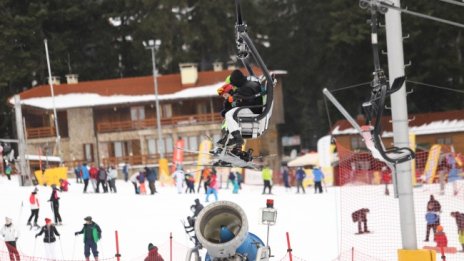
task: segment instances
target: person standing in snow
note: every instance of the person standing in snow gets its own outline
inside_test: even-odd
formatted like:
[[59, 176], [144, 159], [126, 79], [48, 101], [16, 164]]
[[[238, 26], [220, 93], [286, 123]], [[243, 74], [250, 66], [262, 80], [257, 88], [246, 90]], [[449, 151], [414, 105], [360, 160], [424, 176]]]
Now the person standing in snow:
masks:
[[99, 190], [100, 184], [101, 184], [103, 192], [106, 193], [108, 192], [107, 183], [107, 174], [106, 170], [102, 164], [98, 170], [97, 179], [96, 193], [98, 193], [101, 191]]
[[137, 171], [136, 173], [132, 174], [129, 179], [130, 181], [133, 185], [135, 190], [135, 194], [139, 194], [138, 182], [137, 178], [139, 174]]
[[78, 164], [74, 170], [74, 171], [76, 178], [76, 183], [79, 184], [77, 183], [82, 183], [82, 174], [81, 167], [82, 167], [80, 163], [78, 163]]
[[55, 222], [57, 225], [61, 225], [62, 224], [62, 220], [61, 216], [59, 212], [59, 202], [60, 198], [58, 194], [58, 188], [53, 183], [52, 188], [52, 193], [50, 197], [49, 202], [51, 202], [51, 206], [53, 210]]
[[209, 202], [209, 196], [210, 194], [214, 194], [215, 198], [215, 201], [219, 200], [218, 199], [218, 185], [219, 187], [217, 180], [217, 176], [216, 172], [213, 172], [210, 177], [209, 182], [206, 198], [205, 202]]
[[116, 184], [117, 175], [117, 171], [115, 167], [114, 166], [110, 166], [108, 173], [108, 181], [110, 193], [111, 192], [117, 193]]
[[464, 213], [461, 213], [457, 211], [455, 212], [451, 212], [451, 216], [455, 219], [457, 227], [458, 235], [458, 240], [462, 247], [462, 250], [459, 252], [464, 252]]
[[315, 166], [312, 171], [314, 184], [315, 188], [315, 195], [319, 190], [319, 193], [323, 193], [322, 184], [323, 179], [324, 181], [324, 175], [322, 171], [320, 170], [319, 166]]
[[156, 190], [156, 185], [157, 173], [155, 168], [151, 168], [145, 167], [145, 170], [147, 179], [149, 186], [151, 196], [152, 195], [158, 192]]
[[305, 189], [303, 185], [303, 182], [306, 177], [306, 174], [303, 168], [304, 167], [298, 167], [297, 171], [296, 172], [297, 190], [297, 192], [298, 194], [301, 186], [303, 193], [305, 193]]
[[82, 178], [84, 182], [84, 188], [83, 193], [87, 193], [87, 188], [89, 183], [90, 175], [89, 170], [87, 166], [87, 163], [84, 163], [81, 167]]
[[262, 194], [265, 194], [266, 188], [268, 188], [268, 194], [272, 194], [272, 187], [271, 183], [272, 179], [272, 172], [270, 168], [266, 165], [262, 170], [262, 177], [264, 185], [263, 189]]
[[56, 259], [55, 254], [55, 243], [56, 239], [55, 235], [59, 237], [60, 237], [60, 235], [56, 228], [52, 223], [52, 220], [48, 218], [45, 218], [45, 221], [46, 225], [42, 227], [39, 233], [35, 235], [36, 238], [41, 235], [44, 234], [44, 238], [43, 239], [46, 257], [48, 259], [52, 259], [52, 260]]
[[424, 241], [427, 242], [429, 241], [430, 229], [432, 229], [434, 234], [436, 233], [436, 229], [439, 224], [439, 219], [438, 212], [434, 211], [436, 210], [433, 206], [433, 204], [428, 204], [428, 210], [425, 216], [426, 222], [427, 223], [426, 230], [426, 237]]
[[182, 190], [184, 179], [185, 179], [185, 175], [183, 170], [182, 165], [177, 165], [176, 170], [172, 175], [172, 176], [175, 181], [178, 193], [181, 194], [183, 189]]
[[28, 220], [27, 225], [31, 227], [32, 229], [32, 225], [31, 222], [34, 217], [34, 227], [40, 228], [39, 227], [37, 223], [39, 211], [40, 206], [39, 199], [37, 196], [38, 189], [36, 187], [32, 192], [29, 198], [29, 201], [31, 210], [31, 214]]
[[5, 219], [5, 225], [1, 228], [0, 233], [3, 237], [7, 248], [9, 253], [10, 261], [19, 261], [20, 257], [16, 247], [16, 243], [18, 239], [19, 233], [15, 228], [13, 224], [12, 223], [12, 219], [7, 217]]
[[127, 182], [129, 179], [129, 166], [127, 163], [123, 165], [122, 170], [124, 177], [125, 182]]
[[284, 186], [287, 192], [291, 187], [289, 181], [289, 170], [287, 166], [285, 165], [284, 164], [281, 168], [281, 172], [282, 178], [284, 185]]
[[87, 261], [89, 261], [90, 255], [91, 250], [95, 260], [96, 261], [98, 260], [98, 247], [97, 242], [101, 239], [102, 235], [101, 236], [102, 232], [99, 226], [99, 225], [92, 221], [92, 217], [88, 216], [84, 218], [86, 222], [81, 230], [77, 232], [75, 232], [75, 236], [79, 235], [80, 234], [84, 234], [83, 239], [84, 237], [84, 253], [86, 260]]
[[437, 231], [434, 236], [434, 240], [437, 244], [437, 247], [441, 248], [442, 247], [446, 247], [448, 246], [448, 242], [446, 234], [443, 232], [443, 228], [440, 224], [438, 227], [437, 225]]

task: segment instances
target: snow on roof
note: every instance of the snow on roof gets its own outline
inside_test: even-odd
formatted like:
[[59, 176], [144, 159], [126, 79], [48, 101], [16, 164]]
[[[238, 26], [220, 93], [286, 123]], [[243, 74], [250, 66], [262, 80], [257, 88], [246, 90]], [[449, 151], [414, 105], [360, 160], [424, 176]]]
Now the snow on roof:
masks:
[[[83, 107], [88, 107], [108, 105], [135, 103], [155, 101], [155, 97], [154, 93], [149, 95], [120, 95], [104, 96], [94, 93], [72, 93], [68, 94], [55, 96], [55, 109], [63, 109]], [[214, 84], [200, 87], [189, 88], [173, 93], [160, 95], [158, 96], [160, 101], [185, 99], [207, 97], [217, 96], [216, 89], [223, 85], [223, 82], [219, 82]], [[21, 100], [21, 104], [49, 110], [53, 109], [53, 102], [52, 97], [40, 97]], [[13, 103], [12, 98], [9, 103]]]
[[[423, 124], [419, 126], [415, 126], [409, 127], [409, 131], [414, 133], [416, 135], [425, 135], [432, 134], [441, 133], [464, 132], [464, 120], [444, 120], [440, 121], [431, 121], [433, 122]], [[353, 128], [347, 128], [343, 130], [340, 130], [340, 126], [336, 126], [332, 131], [332, 135], [343, 135], [358, 134], [357, 130]], [[382, 134], [382, 138], [393, 137], [393, 132], [385, 131]]]

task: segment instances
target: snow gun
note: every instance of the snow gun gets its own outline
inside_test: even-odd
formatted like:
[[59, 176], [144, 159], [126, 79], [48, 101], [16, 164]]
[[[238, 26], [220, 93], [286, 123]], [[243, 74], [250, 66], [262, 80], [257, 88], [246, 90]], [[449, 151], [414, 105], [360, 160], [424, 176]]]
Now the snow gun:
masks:
[[[252, 233], [248, 232], [248, 223], [247, 218], [242, 208], [235, 203], [228, 201], [217, 201], [206, 206], [199, 214], [195, 223], [195, 234], [202, 247], [207, 250], [205, 261], [253, 261], [257, 260], [264, 261], [268, 261], [270, 256], [270, 247], [265, 245], [259, 237]], [[200, 261], [199, 253], [193, 249], [188, 252], [186, 260], [190, 261], [194, 252], [196, 255], [193, 260]]]

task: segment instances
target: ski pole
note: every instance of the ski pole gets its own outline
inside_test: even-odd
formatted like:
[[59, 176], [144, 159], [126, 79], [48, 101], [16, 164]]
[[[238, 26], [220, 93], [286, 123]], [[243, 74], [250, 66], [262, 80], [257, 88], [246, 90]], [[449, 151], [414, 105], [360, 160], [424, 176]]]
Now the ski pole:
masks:
[[75, 256], [75, 252], [76, 240], [77, 234], [74, 238], [73, 243], [72, 258], [73, 260]]
[[32, 257], [34, 261], [35, 259], [35, 255], [36, 247], [37, 237], [35, 237], [33, 248], [33, 250]]
[[58, 237], [59, 239], [61, 252], [63, 260], [64, 260], [64, 253], [62, 245], [62, 242], [60, 237]]

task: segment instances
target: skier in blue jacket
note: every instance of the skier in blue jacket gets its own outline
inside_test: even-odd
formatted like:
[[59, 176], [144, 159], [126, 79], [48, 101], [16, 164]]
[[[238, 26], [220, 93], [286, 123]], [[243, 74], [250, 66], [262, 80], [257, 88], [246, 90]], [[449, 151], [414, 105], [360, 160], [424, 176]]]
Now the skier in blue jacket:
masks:
[[324, 180], [324, 175], [323, 173], [318, 166], [315, 166], [312, 171], [315, 188], [315, 192], [316, 194], [318, 190], [320, 194], [321, 193], [323, 192], [322, 187], [322, 183], [321, 185], [323, 178]]

